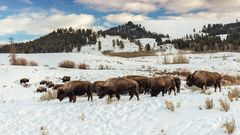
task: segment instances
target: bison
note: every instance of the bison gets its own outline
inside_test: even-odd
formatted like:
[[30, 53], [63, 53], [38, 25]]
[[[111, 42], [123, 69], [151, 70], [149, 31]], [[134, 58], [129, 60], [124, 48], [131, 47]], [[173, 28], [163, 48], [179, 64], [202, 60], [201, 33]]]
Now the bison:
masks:
[[42, 80], [40, 83], [40, 85], [43, 85], [47, 83], [49, 81], [46, 80]]
[[40, 87], [38, 88], [37, 88], [36, 92], [41, 92], [39, 93], [46, 92], [47, 92], [47, 89], [44, 87]]
[[20, 79], [20, 84], [24, 83], [24, 84], [29, 82], [29, 79], [25, 78], [21, 78], [23, 79]]
[[62, 80], [64, 84], [64, 82], [66, 82], [70, 81], [71, 77], [70, 79], [70, 76], [63, 76]]
[[111, 79], [107, 79], [103, 85], [99, 85], [99, 91], [97, 91], [97, 96], [98, 94], [99, 98], [102, 98], [107, 95], [111, 98], [114, 96], [112, 95], [116, 95], [116, 97], [119, 101], [120, 99], [120, 94], [125, 94], [129, 93], [130, 97], [129, 100], [131, 100], [135, 94], [136, 98], [137, 96], [137, 100], [139, 100], [139, 86], [137, 82], [131, 79], [123, 78], [109, 78]]
[[179, 77], [174, 76], [173, 79], [174, 77], [175, 84], [177, 89], [177, 93], [181, 93], [180, 92], [181, 81]]
[[92, 93], [91, 88], [92, 86], [91, 82], [85, 81], [70, 81], [66, 83], [63, 86], [58, 88], [57, 94], [57, 98], [61, 101], [66, 97], [69, 97], [69, 102], [76, 102], [76, 96], [80, 96], [85, 94], [86, 93], [88, 97], [88, 102], [90, 99], [90, 97], [92, 102]]
[[145, 87], [144, 82], [147, 82], [145, 81], [149, 78], [145, 76], [135, 75], [130, 75], [128, 76], [124, 76], [123, 78], [131, 79], [136, 81], [137, 83], [138, 81], [139, 87], [139, 93], [142, 93], [140, 94], [144, 93], [146, 88], [145, 89], [144, 85]]
[[99, 91], [98, 87], [99, 85], [103, 85], [105, 81], [95, 81], [92, 85], [92, 92], [97, 93], [97, 91]]
[[215, 88], [215, 93], [218, 86], [220, 93], [221, 91], [221, 82], [222, 78], [220, 74], [216, 72], [202, 71], [195, 71], [195, 72], [187, 77], [187, 81], [186, 82], [187, 86], [191, 87], [192, 86], [194, 85], [202, 89], [203, 93], [204, 91], [204, 94], [207, 88], [207, 86], [214, 86]]
[[51, 81], [47, 81], [46, 84], [47, 87], [50, 88], [54, 87], [54, 83]]
[[154, 77], [150, 78], [151, 89], [150, 93], [152, 97], [154, 96], [158, 96], [159, 93], [162, 92], [162, 96], [164, 96], [164, 94], [167, 90], [169, 92], [168, 94], [170, 95], [173, 89], [174, 93], [174, 95], [176, 95], [175, 88], [176, 86], [174, 78], [170, 76], [160, 76], [158, 77]]

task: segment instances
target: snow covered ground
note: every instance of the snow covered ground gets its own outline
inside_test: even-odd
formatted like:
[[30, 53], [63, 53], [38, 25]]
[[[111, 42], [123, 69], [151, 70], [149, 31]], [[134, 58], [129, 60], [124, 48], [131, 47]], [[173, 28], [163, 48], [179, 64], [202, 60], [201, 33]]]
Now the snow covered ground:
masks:
[[[40, 86], [39, 82], [44, 79], [52, 80], [55, 83], [61, 83], [60, 78], [65, 75], [71, 76], [72, 80], [87, 80], [93, 82], [97, 80], [104, 80], [110, 77], [115, 77], [127, 75], [151, 75], [155, 72], [164, 70], [173, 71], [181, 68], [193, 71], [202, 69], [203, 70], [217, 71], [224, 74], [240, 75], [240, 53], [228, 53], [186, 54], [186, 57], [190, 59], [190, 64], [174, 64], [162, 65], [163, 56], [160, 52], [158, 56], [131, 58], [124, 58], [103, 56], [102, 54], [95, 51], [92, 52], [88, 50], [80, 53], [63, 53], [41, 54], [17, 54], [17, 56], [36, 61], [40, 65], [36, 67], [26, 66], [10, 66], [8, 54], [0, 54], [0, 121], [0, 135], [39, 135], [46, 131], [50, 135], [83, 135], [87, 134], [108, 135], [144, 135], [148, 134], [155, 135], [163, 134], [172, 135], [219, 135], [224, 134], [225, 129], [221, 127], [225, 121], [234, 118], [236, 121], [236, 129], [233, 134], [240, 134], [240, 116], [239, 101], [233, 101], [229, 112], [220, 112], [219, 99], [227, 98], [228, 91], [238, 86], [223, 87], [221, 92], [214, 93], [212, 88], [207, 89], [213, 93], [210, 95], [201, 94], [198, 90], [193, 92], [190, 88], [186, 87], [184, 81], [182, 81], [181, 90], [181, 94], [173, 95], [160, 96], [152, 98], [148, 95], [141, 95], [138, 102], [135, 97], [130, 101], [128, 100], [129, 96], [122, 96], [120, 101], [107, 104], [106, 99], [99, 99], [95, 95], [93, 102], [88, 102], [86, 97], [78, 97], [76, 103], [70, 103], [65, 98], [61, 103], [57, 100], [47, 101], [40, 101], [39, 99], [42, 94], [36, 93], [36, 89]], [[72, 60], [78, 63], [85, 63], [90, 66], [90, 70], [70, 69], [58, 68], [58, 63], [64, 60]], [[214, 108], [210, 110], [206, 110], [204, 106], [206, 97], [211, 97], [214, 101]], [[174, 112], [169, 111], [165, 105], [165, 100], [172, 100], [175, 105], [180, 104], [180, 107], [175, 108]], [[30, 78], [30, 87], [26, 88], [19, 84], [19, 79], [24, 77]], [[100, 64], [107, 65], [111, 68], [107, 70], [98, 70]], [[169, 59], [174, 55], [168, 55]], [[202, 110], [198, 109], [201, 105]]]

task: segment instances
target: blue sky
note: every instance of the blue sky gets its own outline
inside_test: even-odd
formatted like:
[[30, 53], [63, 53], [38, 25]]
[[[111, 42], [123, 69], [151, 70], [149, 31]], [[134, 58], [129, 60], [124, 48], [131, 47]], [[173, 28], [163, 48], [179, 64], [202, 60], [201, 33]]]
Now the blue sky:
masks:
[[[177, 23], [178, 22], [186, 21], [190, 23], [189, 26], [196, 24], [203, 25], [204, 23], [225, 22], [231, 22], [240, 17], [240, 4], [239, 0], [227, 0], [229, 1], [221, 0], [0, 0], [0, 43], [6, 43], [9, 37], [13, 37], [16, 42], [31, 40], [48, 33], [55, 29], [64, 27], [83, 28], [103, 29], [124, 23], [128, 21], [132, 21], [137, 23], [144, 24], [151, 29], [151, 26], [147, 26], [148, 21], [154, 20], [154, 24], [151, 21], [151, 25], [162, 26], [162, 31], [158, 29], [158, 33], [167, 32], [162, 25], [166, 25], [166, 29], [182, 23]], [[166, 20], [170, 22], [165, 24]], [[170, 23], [176, 21], [176, 23]]]

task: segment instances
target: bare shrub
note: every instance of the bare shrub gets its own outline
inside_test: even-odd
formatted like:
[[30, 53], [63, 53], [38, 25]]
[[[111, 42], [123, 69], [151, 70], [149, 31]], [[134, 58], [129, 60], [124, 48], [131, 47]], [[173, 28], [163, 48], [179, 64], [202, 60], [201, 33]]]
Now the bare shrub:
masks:
[[11, 63], [9, 64], [14, 65], [27, 66], [28, 65], [28, 61], [24, 58], [15, 58], [15, 60], [11, 61]]
[[58, 67], [65, 68], [75, 68], [75, 62], [74, 61], [66, 60], [61, 62], [60, 62], [58, 66]]
[[78, 67], [80, 68], [78, 69], [89, 69], [89, 65], [88, 65], [84, 63], [80, 63]]
[[38, 63], [32, 60], [30, 60], [29, 65], [32, 66], [38, 66]]
[[213, 100], [214, 99], [207, 98], [205, 101], [205, 108], [208, 109], [212, 109], [214, 107]]
[[227, 121], [221, 126], [225, 128], [225, 133], [230, 134], [232, 134], [236, 128], [235, 124], [235, 120], [233, 119], [229, 121]]
[[219, 100], [220, 104], [220, 108], [221, 106], [220, 110], [223, 111], [228, 112], [230, 109], [230, 102], [229, 104], [225, 98], [225, 100], [221, 99]]
[[165, 104], [167, 109], [173, 112], [174, 112], [175, 108], [175, 107], [172, 101], [170, 99], [169, 101], [167, 100], [166, 99]]
[[171, 64], [171, 61], [169, 57], [167, 56], [169, 55], [164, 55], [163, 60], [163, 64]]
[[40, 101], [48, 101], [53, 100], [57, 98], [57, 91], [49, 91], [46, 93], [42, 94], [41, 98], [40, 96]]
[[148, 56], [157, 56], [156, 51], [142, 51], [128, 52], [115, 52], [107, 50], [108, 51], [103, 51], [102, 53], [103, 55], [112, 56], [127, 58], [141, 57]]
[[172, 62], [172, 64], [185, 64], [189, 63], [189, 59], [184, 55], [182, 54], [178, 54], [174, 56]]

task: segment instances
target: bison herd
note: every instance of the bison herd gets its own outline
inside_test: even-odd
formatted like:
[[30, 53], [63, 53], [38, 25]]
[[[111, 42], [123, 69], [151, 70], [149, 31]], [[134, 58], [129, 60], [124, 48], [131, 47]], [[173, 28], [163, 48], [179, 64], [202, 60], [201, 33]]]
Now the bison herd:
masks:
[[[157, 96], [161, 93], [163, 97], [167, 92], [169, 96], [173, 91], [174, 95], [180, 92], [181, 81], [179, 77], [168, 75], [164, 75], [153, 77], [149, 77], [137, 75], [129, 75], [129, 76], [110, 78], [104, 81], [96, 81], [92, 83], [88, 81], [84, 81], [74, 80], [72, 82], [70, 76], [64, 76], [62, 79], [63, 84], [54, 84], [53, 82], [44, 80], [40, 82], [41, 85], [45, 85], [49, 88], [52, 88], [53, 90], [57, 90], [57, 97], [61, 102], [65, 97], [69, 97], [69, 102], [76, 102], [76, 96], [81, 96], [86, 94], [88, 98], [88, 101], [93, 99], [93, 93], [96, 93], [99, 98], [104, 98], [102, 97], [108, 96], [111, 98], [115, 96], [120, 101], [120, 95], [124, 95], [129, 94], [130, 98], [128, 99], [131, 100], [135, 95], [138, 101], [139, 99], [139, 94], [150, 94], [153, 98], [153, 96]], [[215, 86], [215, 93], [218, 86], [220, 93], [221, 91], [221, 78], [222, 78], [220, 74], [216, 72], [202, 71], [195, 71], [194, 73], [187, 76], [186, 84], [190, 87], [192, 86], [196, 86], [200, 88], [205, 92], [206, 88], [209, 86]], [[40, 92], [47, 92], [47, 89], [44, 87], [40, 87], [35, 91]], [[29, 80], [25, 78], [20, 80], [20, 84], [29, 82]]]

